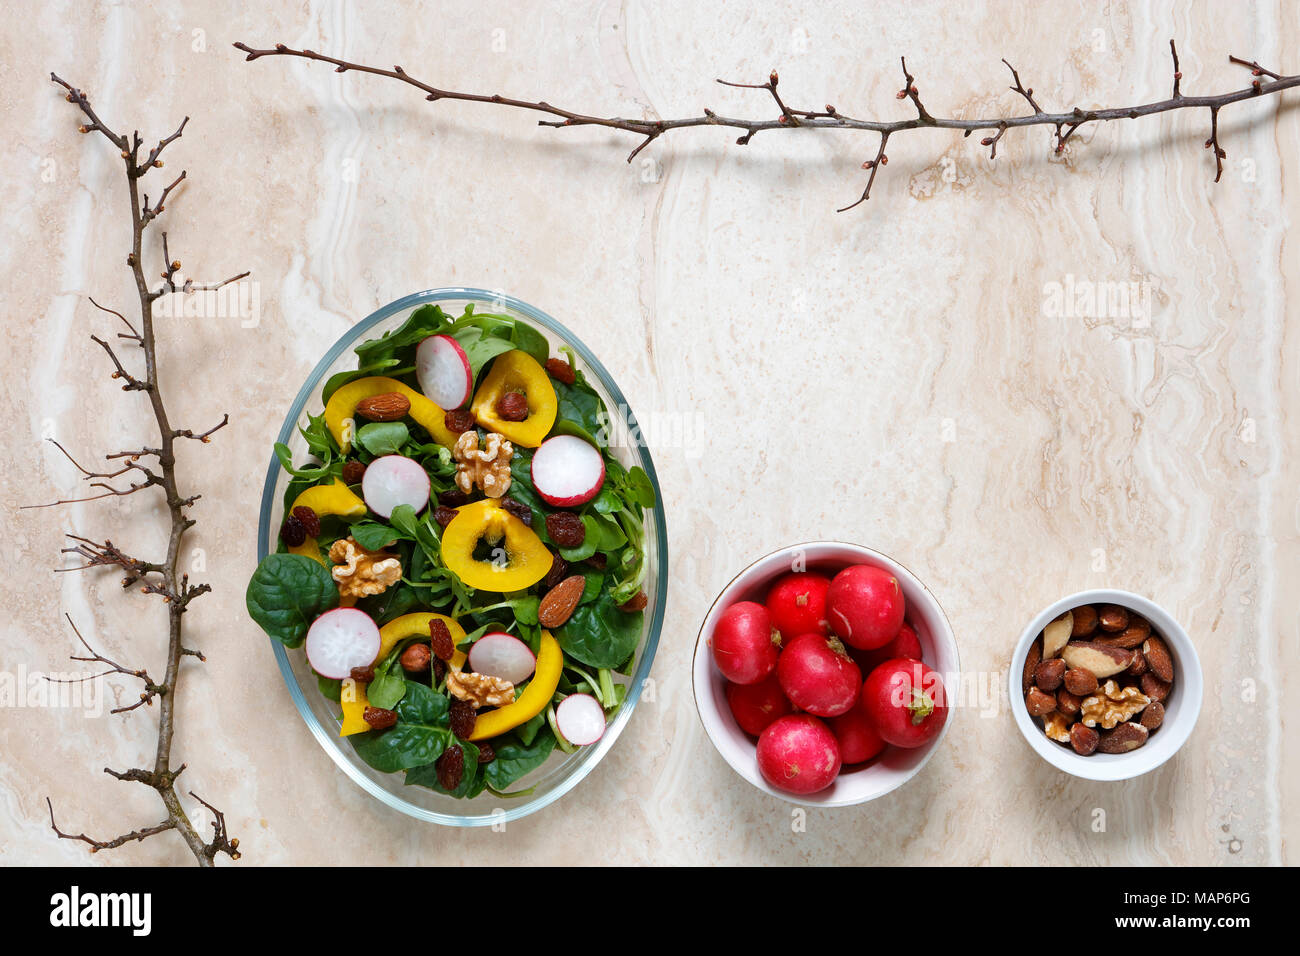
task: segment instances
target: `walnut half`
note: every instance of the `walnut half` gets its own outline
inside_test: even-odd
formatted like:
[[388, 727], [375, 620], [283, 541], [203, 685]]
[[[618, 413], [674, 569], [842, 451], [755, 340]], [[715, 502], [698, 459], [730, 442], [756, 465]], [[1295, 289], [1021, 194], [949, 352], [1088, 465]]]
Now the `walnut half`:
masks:
[[1107, 680], [1097, 693], [1084, 699], [1080, 705], [1080, 721], [1086, 726], [1091, 728], [1100, 723], [1103, 728], [1109, 730], [1126, 721], [1144, 709], [1150, 702], [1150, 698], [1143, 694], [1139, 688], [1131, 686], [1120, 688], [1115, 680]]
[[515, 698], [514, 685], [509, 681], [500, 678], [473, 672], [463, 672], [447, 671], [446, 686], [450, 695], [458, 699], [467, 701], [474, 705], [476, 709], [486, 706], [502, 706], [512, 703]]
[[381, 593], [401, 578], [402, 571], [400, 559], [383, 551], [370, 551], [361, 547], [352, 537], [337, 540], [330, 546], [329, 557], [335, 566], [331, 570], [332, 577], [338, 586], [341, 597], [362, 597]]
[[461, 434], [454, 445], [452, 455], [458, 466], [455, 481], [457, 487], [463, 494], [470, 494], [477, 485], [488, 497], [499, 498], [505, 495], [511, 484], [510, 464], [513, 454], [513, 444], [497, 433], [489, 433], [485, 436], [481, 450], [477, 432], [472, 429]]

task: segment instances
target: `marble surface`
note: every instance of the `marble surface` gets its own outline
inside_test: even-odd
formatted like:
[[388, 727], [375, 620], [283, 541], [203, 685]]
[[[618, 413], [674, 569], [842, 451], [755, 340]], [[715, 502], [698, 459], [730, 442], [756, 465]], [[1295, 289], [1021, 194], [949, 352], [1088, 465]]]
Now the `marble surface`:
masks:
[[[164, 214], [173, 253], [201, 281], [253, 269], [259, 314], [163, 322], [166, 390], [177, 421], [204, 428], [229, 410], [233, 421], [209, 446], [183, 449], [186, 486], [201, 491], [189, 565], [215, 587], [187, 620], [209, 663], [187, 665], [175, 754], [191, 787], [226, 809], [247, 865], [301, 863], [876, 863], [1253, 864], [1295, 862], [1300, 771], [1285, 694], [1297, 684], [1297, 487], [1300, 483], [1300, 317], [1288, 301], [1300, 273], [1287, 228], [1300, 212], [1298, 98], [1250, 103], [1223, 113], [1226, 172], [1214, 186], [1205, 115], [1185, 113], [1083, 131], [1063, 158], [1051, 156], [1047, 130], [1008, 133], [993, 164], [975, 141], [937, 130], [897, 136], [868, 205], [836, 215], [860, 190], [876, 138], [861, 134], [765, 133], [743, 148], [721, 130], [692, 130], [661, 139], [628, 166], [629, 138], [595, 130], [542, 131], [528, 115], [423, 98], [390, 82], [277, 59], [246, 66], [228, 44], [285, 42], [407, 69], [437, 83], [632, 115], [772, 112], [762, 92], [719, 89], [714, 76], [759, 82], [775, 66], [791, 103], [902, 117], [897, 57], [904, 53], [931, 110], [967, 114], [1021, 110], [999, 58], [1008, 56], [1045, 105], [1108, 105], [1169, 95], [1168, 37], [1179, 38], [1186, 93], [1244, 86], [1230, 51], [1291, 71], [1300, 12], [1288, 4], [1114, 3], [1089, 9], [1032, 3], [827, 4], [815, 17], [796, 4], [613, 3], [413, 5], [386, 3], [49, 3], [0, 27], [6, 239], [0, 246], [7, 341], [0, 398], [12, 441], [0, 460], [9, 566], [0, 665], [13, 676], [70, 669], [67, 612], [105, 652], [161, 669], [161, 606], [120, 590], [114, 576], [53, 575], [64, 530], [107, 536], [144, 552], [159, 539], [157, 509], [143, 497], [32, 512], [17, 506], [75, 492], [77, 473], [43, 437], [89, 457], [138, 440], [148, 419], [142, 402], [118, 392], [90, 335], [115, 331], [86, 298], [127, 308], [125, 194], [111, 149], [76, 132], [77, 117], [46, 80], [51, 68], [89, 90], [107, 120], [157, 137], [193, 116], [167, 164], [190, 174]], [[654, 445], [671, 533], [670, 604], [654, 673], [657, 688], [606, 761], [564, 801], [499, 833], [442, 831], [389, 812], [345, 779], [308, 735], [243, 604], [264, 467], [285, 407], [320, 354], [351, 322], [414, 289], [459, 284], [505, 289], [565, 321], [603, 358], [640, 414], [676, 423]], [[1115, 786], [1077, 781], [1045, 765], [1017, 735], [1003, 699], [995, 717], [963, 707], [942, 750], [912, 784], [866, 807], [798, 815], [742, 783], [713, 751], [694, 713], [688, 667], [699, 622], [716, 593], [750, 559], [789, 542], [831, 537], [890, 552], [932, 586], [956, 631], [965, 668], [998, 681], [1024, 622], [1065, 592], [1105, 585], [1140, 591], [1168, 608], [1193, 635], [1206, 675], [1200, 728], [1171, 764]], [[52, 797], [65, 826], [103, 836], [158, 819], [155, 795], [99, 772], [145, 759], [155, 742], [150, 712], [114, 717], [68, 706], [0, 708], [0, 863], [188, 863], [183, 845], [167, 836], [96, 856], [50, 835], [44, 797]], [[1100, 290], [1101, 306], [1059, 309], [1058, 291]], [[1133, 282], [1137, 313], [1108, 297]], [[108, 679], [106, 700], [133, 693]]]

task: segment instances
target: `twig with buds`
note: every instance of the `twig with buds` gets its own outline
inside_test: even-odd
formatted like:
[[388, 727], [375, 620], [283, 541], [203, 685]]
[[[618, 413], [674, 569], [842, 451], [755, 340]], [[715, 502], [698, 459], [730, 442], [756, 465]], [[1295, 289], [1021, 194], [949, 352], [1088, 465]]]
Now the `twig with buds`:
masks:
[[[112, 713], [122, 713], [159, 702], [157, 744], [151, 769], [104, 770], [115, 779], [144, 784], [157, 792], [167, 813], [163, 822], [104, 840], [64, 831], [57, 825], [49, 798], [50, 824], [57, 837], [84, 842], [95, 853], [171, 831], [178, 832], [200, 865], [211, 866], [220, 853], [239, 859], [238, 840], [229, 836], [224, 815], [196, 794], [189, 794], [214, 816], [212, 837], [206, 839], [194, 826], [181, 805], [175, 784], [186, 765], [172, 769], [171, 760], [182, 657], [206, 660], [202, 653], [183, 644], [183, 618], [193, 600], [211, 589], [208, 584], [192, 584], [180, 569], [182, 536], [196, 523], [187, 513], [199, 496], [181, 494], [174, 447], [178, 439], [194, 439], [204, 443], [229, 421], [228, 416], [204, 432], [172, 427], [160, 388], [153, 305], [163, 295], [197, 289], [188, 283], [179, 288], [173, 280], [182, 263], [169, 257], [163, 233], [163, 284], [151, 287], [143, 266], [145, 230], [161, 215], [172, 192], [187, 178], [184, 171], [169, 182], [153, 203], [141, 188], [146, 173], [163, 166], [162, 152], [182, 135], [189, 117], [142, 156], [143, 142], [138, 131], [127, 135], [114, 132], [97, 114], [85, 93], [51, 73], [51, 79], [82, 113], [81, 133], [99, 132], [120, 152], [130, 201], [131, 248], [125, 259], [133, 278], [139, 306], [139, 325], [135, 325], [120, 312], [90, 300], [95, 309], [116, 317], [127, 330], [116, 337], [140, 347], [144, 371], [131, 372], [108, 340], [92, 335], [92, 339], [107, 355], [124, 390], [146, 395], [158, 430], [158, 445], [104, 455], [109, 465], [101, 470], [82, 466], [58, 441], [52, 442], [98, 493], [34, 506], [45, 507], [135, 494], [150, 488], [161, 489], [170, 518], [166, 555], [160, 560], [140, 560], [112, 543], [70, 533], [63, 554], [76, 556], [80, 563], [57, 569], [70, 572], [110, 567], [123, 573], [122, 586], [161, 597], [168, 616], [166, 669], [162, 681], [155, 681], [145, 669], [125, 666], [95, 650], [68, 616], [68, 622], [86, 653], [71, 658], [105, 668], [85, 681], [115, 674], [141, 681], [139, 700]], [[248, 276], [246, 272], [214, 285], [214, 289]]]
[[1131, 106], [1085, 110], [1077, 106], [1066, 112], [1047, 112], [1040, 107], [1032, 89], [1024, 86], [1015, 68], [1004, 59], [1014, 81], [1010, 89], [1022, 97], [1033, 112], [1021, 115], [969, 119], [934, 116], [922, 102], [915, 79], [902, 59], [904, 83], [896, 98], [910, 100], [917, 114], [913, 117], [894, 120], [861, 119], [848, 116], [829, 104], [822, 110], [801, 110], [788, 105], [778, 91], [779, 76], [774, 70], [766, 83], [746, 83], [718, 80], [724, 86], [767, 91], [779, 112], [775, 118], [751, 119], [724, 116], [706, 107], [701, 115], [665, 120], [593, 116], [557, 106], [543, 100], [531, 101], [491, 94], [481, 94], [441, 89], [411, 76], [400, 65], [386, 70], [280, 44], [261, 50], [240, 42], [234, 44], [250, 62], [266, 57], [296, 57], [333, 65], [337, 73], [358, 72], [394, 79], [420, 90], [430, 102], [449, 100], [497, 105], [556, 117], [539, 120], [540, 127], [561, 128], [591, 126], [624, 131], [642, 138], [627, 157], [629, 162], [652, 142], [670, 130], [706, 126], [727, 127], [743, 131], [735, 142], [746, 146], [758, 132], [784, 129], [869, 131], [880, 135], [876, 156], [861, 165], [869, 174], [860, 198], [838, 211], [848, 210], [868, 200], [880, 167], [889, 161], [884, 147], [894, 133], [923, 128], [960, 130], [966, 137], [976, 132], [990, 133], [980, 141], [996, 159], [997, 145], [1009, 129], [1036, 126], [1051, 126], [1054, 152], [1061, 153], [1079, 129], [1089, 124], [1139, 118], [1182, 109], [1208, 110], [1211, 132], [1205, 147], [1214, 149], [1217, 182], [1221, 177], [1226, 153], [1219, 144], [1218, 113], [1223, 107], [1259, 96], [1277, 94], [1300, 85], [1300, 75], [1283, 75], [1236, 56], [1228, 57], [1231, 63], [1249, 68], [1255, 78], [1247, 88], [1214, 95], [1188, 96], [1181, 93], [1181, 73], [1176, 45], [1169, 41], [1173, 65], [1173, 89], [1170, 98]]

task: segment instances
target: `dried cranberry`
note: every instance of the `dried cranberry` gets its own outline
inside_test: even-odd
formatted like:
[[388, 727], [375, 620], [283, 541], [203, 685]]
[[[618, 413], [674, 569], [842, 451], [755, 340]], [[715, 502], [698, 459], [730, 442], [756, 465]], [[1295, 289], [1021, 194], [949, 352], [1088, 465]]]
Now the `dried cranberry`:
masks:
[[479, 750], [478, 763], [481, 765], [488, 764], [494, 761], [496, 757], [494, 749], [490, 744], [485, 742], [479, 745]]
[[435, 686], [441, 683], [446, 674], [447, 668], [447, 664], [442, 660], [435, 656], [432, 661], [432, 681]]
[[644, 591], [637, 591], [639, 592], [623, 604], [618, 605], [618, 610], [627, 613], [633, 613], [644, 610], [648, 603], [648, 598]]
[[449, 712], [449, 725], [453, 734], [460, 739], [468, 739], [473, 733], [476, 721], [476, 711], [474, 705], [468, 701], [458, 700], [451, 700]]
[[396, 711], [367, 706], [363, 712], [363, 720], [371, 729], [378, 730], [386, 729], [395, 725], [399, 721]]
[[350, 677], [355, 681], [361, 683], [369, 683], [374, 680], [374, 670], [373, 666], [368, 666], [364, 667], [353, 667], [350, 673]]
[[447, 430], [455, 434], [460, 434], [474, 429], [477, 423], [474, 415], [469, 409], [458, 409], [445, 412], [444, 417], [444, 425]]
[[547, 516], [545, 522], [547, 534], [558, 547], [565, 548], [576, 548], [582, 545], [585, 538], [585, 527], [581, 519], [578, 515], [568, 512], [557, 512]]
[[454, 640], [445, 622], [435, 617], [430, 623], [431, 649], [433, 653], [439, 660], [448, 661], [454, 656], [455, 650]]
[[512, 422], [522, 422], [528, 418], [529, 412], [527, 398], [523, 393], [512, 391], [504, 394], [498, 399], [495, 408], [497, 414], [502, 420]]
[[344, 482], [349, 485], [355, 485], [361, 483], [367, 467], [359, 461], [352, 460], [344, 463], [342, 471], [342, 477]]
[[575, 371], [568, 361], [558, 358], [548, 358], [545, 364], [545, 368], [549, 376], [554, 379], [568, 385], [574, 384], [575, 378]]
[[437, 760], [435, 766], [438, 780], [441, 787], [446, 790], [453, 791], [459, 786], [463, 777], [464, 767], [464, 753], [461, 747], [457, 745], [452, 745]]
[[298, 506], [293, 508], [292, 514], [302, 525], [308, 537], [317, 538], [321, 532], [320, 520], [316, 512], [308, 506]]
[[531, 526], [533, 518], [533, 513], [531, 508], [527, 505], [512, 498], [505, 497], [500, 500], [500, 506], [507, 512], [520, 520], [526, 525]]
[[433, 514], [433, 518], [442, 528], [446, 528], [459, 513], [453, 508], [440, 505], [435, 510]]
[[601, 571], [605, 570], [607, 566], [607, 555], [597, 552], [586, 559], [585, 563], [594, 568]]
[[286, 546], [292, 548], [303, 544], [307, 537], [307, 533], [301, 521], [295, 515], [291, 514], [284, 521], [280, 530], [280, 537]]
[[470, 502], [470, 495], [460, 491], [459, 489], [451, 489], [451, 490], [440, 492], [437, 499], [439, 503], [448, 507], [453, 508], [459, 507]]
[[550, 569], [543, 581], [544, 588], [548, 591], [557, 586], [564, 578], [568, 576], [568, 564], [562, 557], [557, 554], [553, 554], [553, 562]]

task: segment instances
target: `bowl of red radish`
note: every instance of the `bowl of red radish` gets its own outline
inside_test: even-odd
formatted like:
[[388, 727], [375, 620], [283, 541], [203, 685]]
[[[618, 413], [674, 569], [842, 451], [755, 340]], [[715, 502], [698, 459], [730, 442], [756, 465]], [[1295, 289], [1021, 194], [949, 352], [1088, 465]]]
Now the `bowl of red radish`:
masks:
[[767, 794], [800, 804], [836, 807], [860, 804], [889, 793], [916, 775], [938, 748], [952, 721], [950, 690], [959, 686], [959, 657], [954, 634], [934, 594], [905, 567], [884, 554], [862, 546], [838, 542], [814, 542], [784, 548], [753, 562], [731, 581], [714, 602], [699, 632], [693, 666], [693, 690], [699, 716], [719, 755], [743, 778]]

